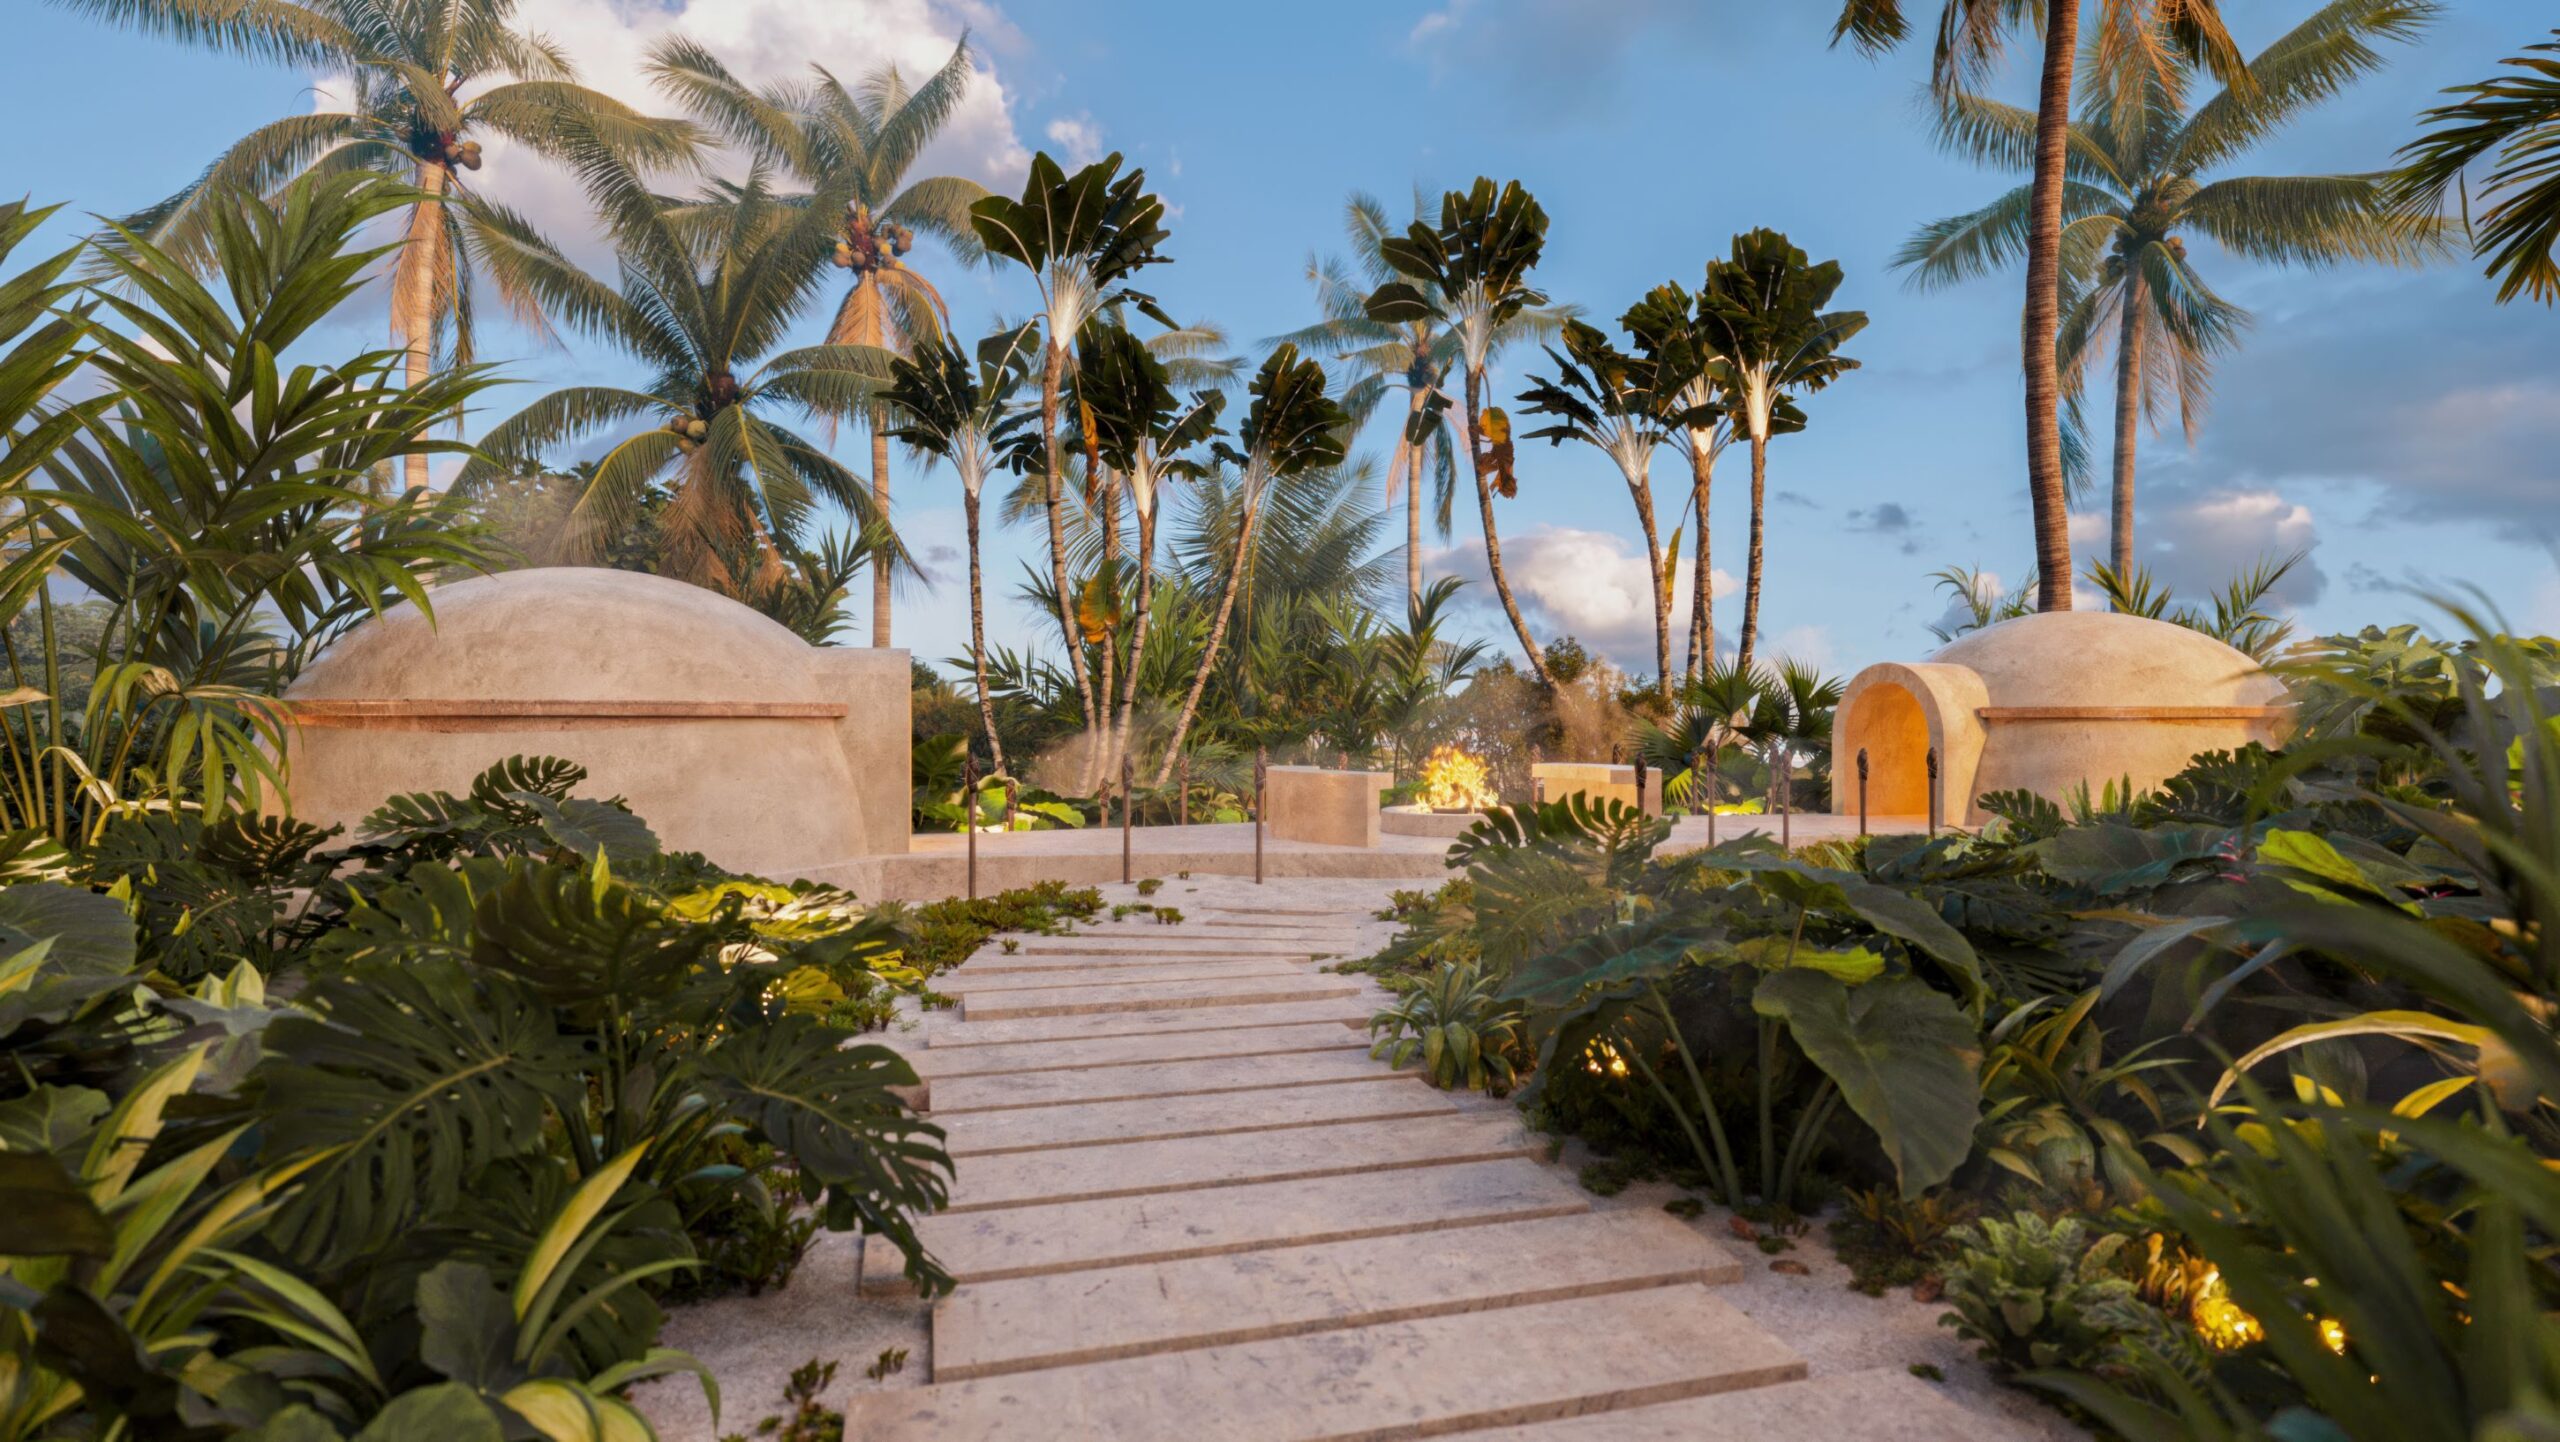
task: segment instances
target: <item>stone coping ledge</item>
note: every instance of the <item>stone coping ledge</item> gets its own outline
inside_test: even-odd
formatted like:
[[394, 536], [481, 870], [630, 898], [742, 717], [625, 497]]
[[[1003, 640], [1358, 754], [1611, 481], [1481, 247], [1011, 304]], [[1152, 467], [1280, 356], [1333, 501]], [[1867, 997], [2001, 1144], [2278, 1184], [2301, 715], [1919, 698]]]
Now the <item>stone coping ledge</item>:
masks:
[[1985, 706], [1976, 709], [1977, 716], [1986, 722], [2053, 720], [2166, 721], [2189, 720], [2247, 720], [2280, 718], [2290, 714], [2289, 706]]
[[840, 720], [850, 712], [847, 703], [805, 702], [598, 700], [405, 699], [352, 700], [294, 699], [281, 703], [289, 719], [303, 726], [324, 729], [459, 729], [477, 724], [498, 727], [517, 722], [616, 723], [722, 720]]

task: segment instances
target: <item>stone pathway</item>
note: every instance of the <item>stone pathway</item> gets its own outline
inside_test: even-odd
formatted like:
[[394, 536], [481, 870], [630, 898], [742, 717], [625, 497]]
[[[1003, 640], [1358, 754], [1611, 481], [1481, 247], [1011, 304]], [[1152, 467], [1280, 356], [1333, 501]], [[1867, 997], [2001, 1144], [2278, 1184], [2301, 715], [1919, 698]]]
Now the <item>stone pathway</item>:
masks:
[[[1310, 905], [1317, 882], [1266, 892], [1227, 883], [1159, 897], [1188, 913], [1175, 928], [1139, 916], [989, 949], [935, 983], [961, 1005], [893, 1041], [914, 1058], [959, 1169], [951, 1210], [920, 1222], [920, 1235], [962, 1285], [932, 1308], [923, 1383], [843, 1395], [848, 1437], [883, 1442], [1069, 1438], [1243, 1442], [1467, 1436], [1611, 1442], [1670, 1438], [1762, 1442], [1977, 1442], [2006, 1432], [1904, 1371], [1875, 1368], [1809, 1374], [1808, 1359], [1730, 1300], [1764, 1263], [1653, 1207], [1601, 1209], [1506, 1107], [1474, 1105], [1368, 1059], [1361, 1028], [1383, 999], [1366, 979], [1325, 973], [1322, 960], [1370, 952], [1388, 931], [1364, 916], [1384, 888]], [[860, 1266], [860, 1292], [886, 1299], [906, 1290], [894, 1251], [882, 1244]], [[731, 1426], [757, 1412], [732, 1383]], [[814, 1264], [789, 1290], [827, 1285]]]

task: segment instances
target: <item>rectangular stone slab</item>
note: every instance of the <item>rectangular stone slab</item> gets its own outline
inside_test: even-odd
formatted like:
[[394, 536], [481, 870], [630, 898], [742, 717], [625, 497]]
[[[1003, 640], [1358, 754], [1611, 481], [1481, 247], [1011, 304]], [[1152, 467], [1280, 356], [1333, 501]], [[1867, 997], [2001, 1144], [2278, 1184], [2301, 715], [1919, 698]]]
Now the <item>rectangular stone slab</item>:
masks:
[[944, 1120], [947, 1149], [955, 1158], [1119, 1142], [1256, 1131], [1339, 1122], [1447, 1114], [1459, 1108], [1449, 1096], [1406, 1074], [1381, 1073], [1378, 1081], [1277, 1088], [1256, 1092], [1064, 1105], [1056, 1107], [957, 1115]]
[[1054, 956], [1027, 956], [980, 952], [956, 970], [939, 973], [936, 980], [999, 974], [1058, 973], [1085, 973], [1100, 974], [1127, 969], [1190, 965], [1222, 965], [1233, 967], [1302, 966], [1317, 964], [1306, 958], [1232, 954], [1218, 950], [1213, 943], [1205, 942], [1198, 951], [1189, 953], [1157, 952], [1134, 954]]
[[[1598, 1414], [1535, 1426], [1471, 1433], [1474, 1442], [1849, 1442], [1975, 1442], [1987, 1432], [1985, 1420], [1961, 1408], [1934, 1386], [1904, 1372], [1877, 1369], [1823, 1376], [1732, 1394]], [[940, 1371], [940, 1345], [937, 1333], [937, 1376]]]
[[962, 1018], [971, 1021], [1117, 1011], [1181, 1009], [1317, 1000], [1358, 995], [1366, 988], [1362, 980], [1310, 972], [1304, 975], [1125, 983], [1094, 982], [1085, 984], [983, 993], [962, 999]]
[[[933, 1319], [933, 1377], [939, 1382], [1678, 1284], [1738, 1281], [1743, 1267], [1711, 1242], [1668, 1215], [1648, 1209], [1564, 1216], [986, 1283], [960, 1290], [937, 1304]], [[1627, 1307], [1643, 1307], [1651, 1298], [1630, 1298]]]
[[1127, 1442], [1378, 1442], [1545, 1421], [1784, 1382], [1804, 1376], [1804, 1361], [1703, 1286], [1676, 1286], [1645, 1294], [1641, 1306], [1607, 1295], [994, 1377], [918, 1389], [846, 1395], [847, 1435], [871, 1442], [1012, 1442], [1025, 1438], [1088, 1438]]
[[1238, 955], [1304, 956], [1334, 950], [1319, 943], [1297, 938], [1215, 938], [1183, 934], [1166, 928], [1151, 928], [1149, 932], [1126, 935], [1025, 936], [1015, 955], [1055, 955], [1138, 954], [1151, 951], [1195, 952], [1205, 950]]
[[973, 1158], [944, 1211], [957, 1212], [1058, 1201], [1087, 1200], [1537, 1154], [1546, 1145], [1508, 1115], [1456, 1115], [1248, 1132]]
[[1321, 1022], [1364, 1028], [1379, 1007], [1375, 996], [1359, 995], [1318, 1000], [1162, 1011], [1138, 1011], [965, 1022], [938, 1015], [920, 1037], [927, 1047], [946, 1050], [991, 1045], [1020, 1045], [1037, 1042], [1161, 1036]]
[[1249, 1027], [1153, 1036], [1058, 1039], [992, 1045], [899, 1047], [902, 1054], [924, 1080], [1145, 1064], [1223, 1056], [1252, 1056], [1368, 1048], [1368, 1035], [1336, 1020], [1286, 1025]]
[[[1004, 1278], [1417, 1231], [1495, 1220], [1586, 1211], [1588, 1197], [1561, 1173], [1524, 1159], [1506, 1160], [930, 1216], [915, 1221], [918, 1239], [962, 1285]], [[883, 1292], [907, 1286], [897, 1248], [866, 1248], [864, 1291]]]
[[1131, 985], [1140, 982], [1302, 976], [1312, 974], [1308, 963], [1286, 960], [1203, 960], [1192, 959], [1124, 965], [1077, 966], [1026, 973], [979, 969], [973, 964], [934, 977], [931, 988], [945, 995], [961, 997], [992, 992], [1091, 984]]
[[946, 1079], [931, 1087], [929, 1106], [937, 1120], [957, 1114], [1086, 1102], [1247, 1092], [1275, 1087], [1373, 1081], [1388, 1069], [1359, 1050], [1338, 1050], [1255, 1057], [1220, 1057], [1096, 1069], [1053, 1071]]

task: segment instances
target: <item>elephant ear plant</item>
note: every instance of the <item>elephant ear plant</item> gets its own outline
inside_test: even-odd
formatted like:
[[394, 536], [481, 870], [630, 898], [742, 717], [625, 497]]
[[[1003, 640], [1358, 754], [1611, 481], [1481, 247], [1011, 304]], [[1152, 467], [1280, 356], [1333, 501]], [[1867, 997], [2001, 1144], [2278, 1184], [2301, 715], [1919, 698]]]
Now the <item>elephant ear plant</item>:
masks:
[[[1927, 905], [1855, 874], [1808, 865], [1753, 837], [1682, 861], [1694, 870], [1674, 904], [1520, 963], [1503, 995], [1527, 1003], [1542, 1088], [1563, 1068], [1602, 1054], [1623, 1061], [1672, 1115], [1715, 1191], [1730, 1206], [1751, 1195], [1706, 1070], [1721, 1058], [1699, 1056], [1697, 1007], [1739, 1009], [1755, 1044], [1750, 1061], [1758, 1198], [1768, 1206], [1793, 1206], [1835, 1114], [1844, 1106], [1870, 1129], [1907, 1198], [1946, 1180], [1967, 1157], [1981, 1110], [1977, 1008], [1985, 991], [1971, 945]], [[1782, 1114], [1792, 1105], [1792, 1131], [1781, 1131]], [[1791, 1091], [1810, 1073], [1800, 1101]]]

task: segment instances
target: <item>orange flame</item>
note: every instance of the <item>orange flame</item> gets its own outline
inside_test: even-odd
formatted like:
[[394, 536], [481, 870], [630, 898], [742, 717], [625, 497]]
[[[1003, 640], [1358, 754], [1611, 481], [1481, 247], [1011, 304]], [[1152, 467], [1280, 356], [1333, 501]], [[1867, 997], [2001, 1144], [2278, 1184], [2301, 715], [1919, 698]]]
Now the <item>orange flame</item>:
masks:
[[1479, 811], [1500, 804], [1490, 785], [1489, 767], [1482, 757], [1447, 744], [1435, 748], [1423, 761], [1420, 771], [1421, 786], [1417, 798], [1421, 804], [1435, 811]]

